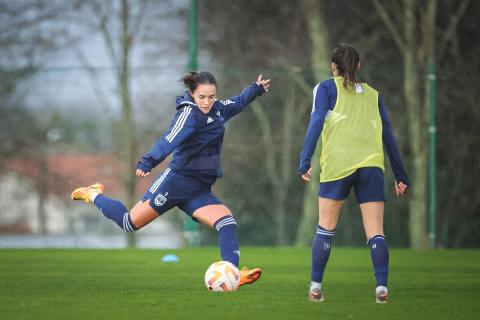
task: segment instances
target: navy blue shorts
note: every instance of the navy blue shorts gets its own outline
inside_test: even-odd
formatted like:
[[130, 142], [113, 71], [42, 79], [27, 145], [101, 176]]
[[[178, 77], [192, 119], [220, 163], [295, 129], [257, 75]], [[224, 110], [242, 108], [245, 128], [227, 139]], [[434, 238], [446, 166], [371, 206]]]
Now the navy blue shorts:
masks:
[[367, 167], [365, 168], [360, 168], [350, 175], [344, 178], [338, 180], [321, 183], [318, 194], [321, 197], [336, 200], [343, 200], [347, 198], [353, 186], [357, 201], [359, 204], [368, 202], [385, 201], [384, 180], [384, 175], [382, 169], [375, 167]]
[[207, 205], [224, 204], [211, 193], [211, 185], [204, 182], [193, 177], [186, 176], [175, 172], [168, 167], [163, 173], [158, 176], [144, 195], [141, 202], [149, 201], [150, 206], [160, 215], [174, 207], [178, 207], [194, 219], [192, 215], [198, 209]]

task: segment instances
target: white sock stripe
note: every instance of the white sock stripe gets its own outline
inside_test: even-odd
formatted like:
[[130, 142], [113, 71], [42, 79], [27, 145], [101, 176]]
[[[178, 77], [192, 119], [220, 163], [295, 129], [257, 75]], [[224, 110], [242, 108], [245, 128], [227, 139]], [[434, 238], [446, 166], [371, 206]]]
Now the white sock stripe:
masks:
[[134, 230], [131, 224], [130, 225], [129, 216], [129, 212], [126, 212], [125, 215], [124, 215], [127, 226], [130, 232], [133, 232]]
[[225, 226], [230, 225], [236, 225], [238, 224], [234, 221], [232, 222], [226, 223], [219, 225], [216, 227], [217, 231], [218, 231]]
[[128, 232], [129, 232], [129, 229], [127, 223], [127, 216], [128, 215], [124, 214], [123, 218], [124, 230]]
[[171, 142], [169, 140], [173, 134], [177, 129], [180, 125], [180, 124], [186, 115], [188, 107], [185, 107], [180, 115], [177, 119], [176, 123], [175, 124], [172, 128], [171, 132], [166, 136], [167, 141]]
[[126, 225], [128, 230], [126, 231], [130, 232], [133, 232], [134, 230], [134, 229], [130, 223], [129, 218], [129, 212], [126, 212], [124, 216], [125, 217]]
[[317, 229], [317, 233], [320, 232], [327, 234], [331, 234], [334, 235], [335, 233], [335, 231], [330, 231], [318, 228]]
[[317, 229], [317, 232], [321, 232], [334, 234], [336, 232], [334, 231], [330, 231], [322, 229]]
[[171, 170], [170, 168], [167, 168], [163, 174], [156, 180], [149, 190], [152, 194], [153, 193], [157, 190], [159, 186], [164, 180], [168, 174]]
[[125, 214], [123, 217], [123, 229], [127, 231], [125, 220]]
[[367, 243], [374, 240], [375, 239], [381, 239], [385, 240], [385, 236], [381, 235], [377, 235], [373, 237], [368, 240]]
[[[184, 111], [177, 121], [177, 122], [171, 133], [166, 137], [166, 139], [168, 142], [172, 142], [173, 140], [183, 127], [186, 120], [191, 111], [191, 107], [185, 107]], [[180, 119], [181, 117], [181, 121]]]
[[231, 222], [236, 220], [232, 217], [227, 217], [229, 218], [226, 218], [221, 221], [217, 223], [217, 226], [222, 224], [226, 222]]
[[228, 217], [230, 218], [227, 218], [223, 220], [218, 223], [217, 224], [215, 227], [217, 230], [223, 226], [224, 225], [228, 223], [235, 223], [236, 225], [236, 222], [234, 218], [232, 217]]
[[221, 221], [218, 223], [217, 224], [215, 227], [216, 229], [220, 228], [226, 223], [230, 223], [236, 221], [234, 220], [230, 220], [226, 221], [224, 220], [222, 221]]
[[224, 218], [220, 221], [217, 223], [223, 223], [221, 222], [236, 220], [231, 216], [227, 216], [229, 217]]
[[326, 232], [322, 230], [317, 230], [316, 234], [318, 234], [330, 236], [334, 236], [335, 234], [335, 232]]
[[215, 228], [218, 232], [223, 226], [227, 225], [234, 224], [236, 225], [237, 224], [234, 218], [228, 218], [224, 220], [223, 220], [216, 225]]

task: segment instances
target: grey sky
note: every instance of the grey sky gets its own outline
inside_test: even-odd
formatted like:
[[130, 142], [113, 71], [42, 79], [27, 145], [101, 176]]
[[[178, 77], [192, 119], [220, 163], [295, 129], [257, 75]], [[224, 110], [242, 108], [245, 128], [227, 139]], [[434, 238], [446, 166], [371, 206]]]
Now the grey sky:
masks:
[[[76, 27], [75, 32], [81, 40], [73, 46], [64, 47], [46, 58], [46, 62], [41, 71], [33, 78], [21, 85], [20, 89], [28, 106], [37, 110], [47, 107], [57, 109], [66, 114], [81, 112], [90, 113], [107, 112], [113, 115], [118, 114], [119, 104], [113, 68], [102, 38], [99, 33], [91, 33]], [[180, 94], [183, 89], [177, 80], [187, 71], [188, 57], [187, 47], [188, 35], [188, 22], [184, 17], [172, 15], [160, 20], [155, 18], [153, 11], [146, 13], [145, 18], [154, 20], [156, 32], [153, 36], [147, 32], [143, 32], [142, 39], [137, 39], [133, 48], [131, 62], [131, 78], [132, 100], [138, 118], [142, 119], [142, 111], [148, 113], [153, 110], [164, 110], [168, 108], [173, 108], [176, 95]], [[170, 0], [175, 6], [170, 11], [185, 9], [188, 5], [188, 1], [178, 0]], [[148, 22], [143, 28], [151, 28]], [[88, 71], [87, 67], [92, 67], [93, 73]], [[156, 8], [160, 11], [164, 9]]]

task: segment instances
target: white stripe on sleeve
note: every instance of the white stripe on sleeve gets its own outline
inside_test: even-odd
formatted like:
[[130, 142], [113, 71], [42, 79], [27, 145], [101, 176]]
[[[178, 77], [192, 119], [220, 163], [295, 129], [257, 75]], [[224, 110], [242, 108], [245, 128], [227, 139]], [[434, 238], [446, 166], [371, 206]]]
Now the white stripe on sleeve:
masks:
[[166, 140], [171, 143], [173, 140], [183, 127], [189, 114], [191, 113], [191, 107], [185, 107], [182, 113], [177, 120], [169, 135], [166, 136]]
[[313, 114], [315, 110], [315, 103], [316, 95], [318, 88], [320, 84], [320, 83], [316, 85], [313, 90], [313, 98], [312, 109], [311, 114]]

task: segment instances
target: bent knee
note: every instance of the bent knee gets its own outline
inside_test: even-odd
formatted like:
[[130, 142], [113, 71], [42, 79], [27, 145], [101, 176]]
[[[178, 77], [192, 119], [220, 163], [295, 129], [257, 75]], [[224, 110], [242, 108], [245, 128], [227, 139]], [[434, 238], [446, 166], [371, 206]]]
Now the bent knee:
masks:
[[227, 216], [232, 216], [232, 214], [228, 207], [222, 204], [217, 204], [213, 205], [208, 205], [200, 208], [194, 211], [192, 215], [193, 217], [202, 223], [208, 225], [209, 227], [213, 227], [214, 223], [218, 221], [221, 218]]
[[159, 215], [150, 205], [148, 200], [144, 202], [138, 202], [130, 211], [130, 217], [132, 222], [137, 229], [139, 229], [143, 227], [158, 217]]

